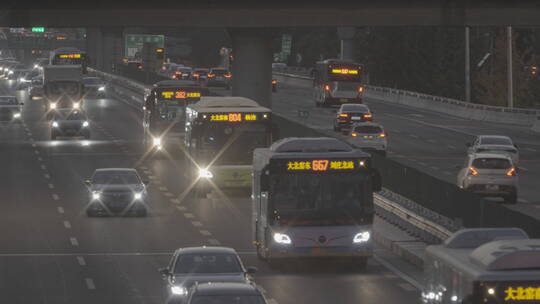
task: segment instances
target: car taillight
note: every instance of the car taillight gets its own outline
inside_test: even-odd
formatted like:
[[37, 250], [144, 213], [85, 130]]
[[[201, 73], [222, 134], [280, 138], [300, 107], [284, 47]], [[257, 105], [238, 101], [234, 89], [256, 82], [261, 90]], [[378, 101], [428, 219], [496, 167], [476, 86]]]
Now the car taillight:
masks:
[[514, 168], [512, 168], [508, 171], [507, 171], [506, 175], [509, 176], [516, 176], [517, 174], [516, 169]]
[[471, 175], [475, 176], [479, 174], [479, 173], [475, 168], [471, 167], [469, 167], [468, 170], [469, 175]]
[[361, 93], [365, 90], [364, 89], [361, 85], [359, 88], [358, 86], [358, 92]]
[[331, 89], [330, 84], [329, 86], [328, 84], [324, 86], [324, 88], [326, 91], [330, 91]]
[[371, 119], [372, 118], [372, 114], [364, 114], [363, 117], [367, 119]]
[[195, 77], [199, 77], [199, 74], [198, 73], [194, 73], [193, 76]]
[[383, 138], [387, 136], [388, 135], [384, 132], [383, 132], [379, 134], [379, 137]]
[[273, 79], [272, 82], [272, 84], [277, 84], [277, 80]]
[[348, 118], [348, 114], [339, 114], [339, 117], [342, 118]]
[[208, 77], [211, 78], [215, 77], [215, 74], [208, 74]]
[[230, 78], [233, 76], [230, 74], [225, 74], [224, 77], [226, 78]]
[[352, 133], [351, 134], [352, 137], [357, 137], [358, 135], [358, 134], [354, 132]]

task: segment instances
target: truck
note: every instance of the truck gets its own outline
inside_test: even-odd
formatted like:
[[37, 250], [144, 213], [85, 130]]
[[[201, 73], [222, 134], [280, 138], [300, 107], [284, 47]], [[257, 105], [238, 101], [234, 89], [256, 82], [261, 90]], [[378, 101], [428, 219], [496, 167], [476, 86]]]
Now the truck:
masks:
[[48, 110], [51, 111], [62, 108], [70, 108], [77, 109], [82, 108], [82, 104], [84, 93], [84, 85], [82, 81], [82, 70], [80, 65], [48, 65], [44, 67], [44, 79], [43, 90], [45, 101], [48, 106]]

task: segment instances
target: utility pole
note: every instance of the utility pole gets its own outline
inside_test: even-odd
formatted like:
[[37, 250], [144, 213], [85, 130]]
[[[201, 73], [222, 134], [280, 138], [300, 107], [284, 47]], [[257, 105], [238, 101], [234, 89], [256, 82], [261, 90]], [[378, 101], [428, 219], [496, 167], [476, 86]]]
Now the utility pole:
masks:
[[465, 29], [465, 101], [470, 103], [471, 99], [471, 91], [470, 70], [470, 27], [466, 26]]
[[507, 90], [508, 96], [508, 105], [506, 105], [510, 108], [513, 108], [514, 104], [513, 99], [513, 67], [512, 44], [513, 44], [512, 37], [512, 27], [508, 25], [507, 30], [507, 74], [508, 92]]

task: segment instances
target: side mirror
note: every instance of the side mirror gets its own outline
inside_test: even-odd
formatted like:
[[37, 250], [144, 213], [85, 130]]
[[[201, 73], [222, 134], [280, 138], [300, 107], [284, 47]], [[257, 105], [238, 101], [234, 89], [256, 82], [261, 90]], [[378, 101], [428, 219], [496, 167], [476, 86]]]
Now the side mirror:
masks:
[[253, 274], [257, 272], [258, 271], [257, 267], [251, 266], [249, 268], [248, 266], [246, 270], [247, 274]]
[[473, 145], [470, 143], [466, 143], [465, 145], [466, 147], [470, 147]]
[[91, 186], [91, 184], [92, 184], [90, 179], [86, 179], [84, 182], [86, 185]]
[[169, 276], [170, 274], [170, 272], [168, 268], [162, 268], [158, 269], [159, 273], [164, 277]]

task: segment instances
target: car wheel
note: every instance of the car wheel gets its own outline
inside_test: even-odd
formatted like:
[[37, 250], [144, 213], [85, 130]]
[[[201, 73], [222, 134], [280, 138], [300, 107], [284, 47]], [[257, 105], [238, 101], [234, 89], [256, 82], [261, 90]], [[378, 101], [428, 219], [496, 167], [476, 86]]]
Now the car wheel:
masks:
[[517, 202], [517, 192], [513, 192], [513, 193], [505, 197], [504, 198], [505, 203], [510, 204], [516, 204]]

